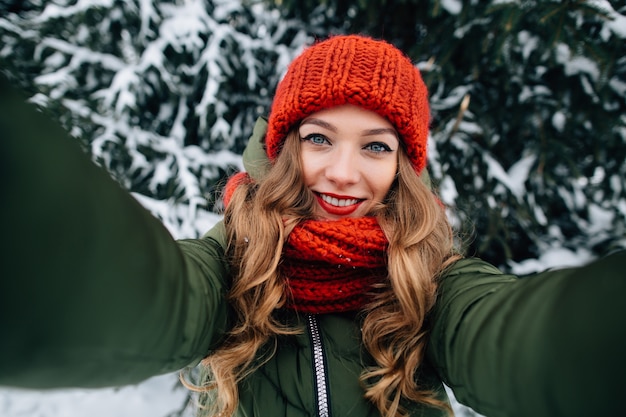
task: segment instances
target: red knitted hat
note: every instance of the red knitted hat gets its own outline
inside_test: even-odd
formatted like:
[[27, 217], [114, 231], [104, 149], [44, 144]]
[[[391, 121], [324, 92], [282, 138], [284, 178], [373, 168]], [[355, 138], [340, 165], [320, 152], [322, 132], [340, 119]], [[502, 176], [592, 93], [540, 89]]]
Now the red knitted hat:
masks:
[[405, 54], [387, 42], [356, 35], [331, 37], [308, 48], [291, 63], [283, 79], [278, 85], [272, 105], [265, 142], [268, 156], [272, 162], [278, 154], [289, 130], [307, 116], [320, 110], [343, 104], [352, 104], [376, 112], [392, 123], [400, 135], [415, 170], [420, 173], [426, 164], [427, 142], [430, 116], [427, 91], [419, 71]]

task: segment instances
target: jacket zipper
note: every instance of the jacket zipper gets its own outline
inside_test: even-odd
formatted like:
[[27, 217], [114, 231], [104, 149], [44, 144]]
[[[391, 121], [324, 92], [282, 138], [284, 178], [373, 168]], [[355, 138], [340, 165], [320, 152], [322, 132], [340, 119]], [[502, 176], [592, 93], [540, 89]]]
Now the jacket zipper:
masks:
[[330, 417], [329, 397], [327, 375], [326, 361], [323, 346], [322, 336], [319, 327], [317, 316], [309, 314], [307, 317], [307, 323], [311, 340], [313, 367], [316, 389], [316, 400], [318, 408], [318, 417]]

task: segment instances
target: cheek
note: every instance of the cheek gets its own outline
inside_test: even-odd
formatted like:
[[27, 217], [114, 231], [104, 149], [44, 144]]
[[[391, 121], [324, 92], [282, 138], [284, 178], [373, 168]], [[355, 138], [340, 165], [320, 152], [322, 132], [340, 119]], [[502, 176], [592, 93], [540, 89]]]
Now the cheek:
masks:
[[314, 158], [309, 157], [305, 154], [301, 154], [301, 159], [302, 175], [305, 185], [308, 186], [312, 184], [315, 181], [316, 173], [320, 169], [315, 162]]
[[382, 201], [387, 194], [395, 179], [397, 171], [397, 165], [394, 161], [394, 163], [380, 165], [374, 169], [369, 170], [368, 174], [375, 196]]

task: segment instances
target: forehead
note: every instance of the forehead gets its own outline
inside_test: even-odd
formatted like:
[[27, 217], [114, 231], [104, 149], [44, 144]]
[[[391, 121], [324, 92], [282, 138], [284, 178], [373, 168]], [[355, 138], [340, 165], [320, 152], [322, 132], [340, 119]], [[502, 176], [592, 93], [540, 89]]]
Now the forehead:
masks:
[[331, 131], [338, 131], [345, 128], [362, 130], [380, 134], [390, 133], [397, 137], [398, 135], [394, 126], [385, 118], [375, 112], [350, 104], [336, 106], [312, 113], [306, 117], [300, 122], [300, 126], [309, 124], [318, 126]]

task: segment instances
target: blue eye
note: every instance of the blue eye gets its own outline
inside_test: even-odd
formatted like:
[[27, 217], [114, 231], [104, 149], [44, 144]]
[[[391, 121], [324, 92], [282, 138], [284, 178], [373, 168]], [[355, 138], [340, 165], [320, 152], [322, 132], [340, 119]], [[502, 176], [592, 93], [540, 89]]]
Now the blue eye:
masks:
[[386, 144], [382, 142], [374, 142], [365, 146], [364, 149], [370, 150], [371, 151], [375, 153], [391, 152], [392, 151], [390, 147]]
[[314, 133], [315, 134], [310, 134], [303, 138], [302, 139], [303, 141], [307, 141], [313, 143], [311, 144], [322, 145], [328, 143], [328, 139], [324, 136], [320, 134]]

